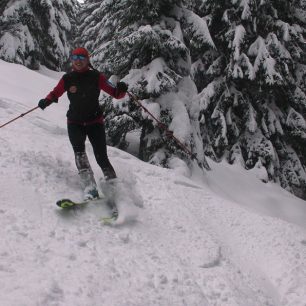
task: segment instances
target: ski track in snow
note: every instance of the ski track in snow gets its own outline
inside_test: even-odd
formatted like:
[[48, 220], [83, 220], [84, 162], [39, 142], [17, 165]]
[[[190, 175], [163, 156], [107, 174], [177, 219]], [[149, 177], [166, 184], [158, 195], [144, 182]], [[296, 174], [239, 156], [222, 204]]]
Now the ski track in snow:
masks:
[[[81, 198], [81, 189], [64, 123], [56, 124], [59, 112], [63, 112], [64, 106], [59, 104], [48, 113], [40, 111], [1, 130], [0, 173], [1, 198], [0, 215], [0, 300], [2, 306], [149, 306], [153, 305], [164, 306], [306, 306], [306, 235], [305, 230], [293, 224], [268, 216], [251, 212], [236, 204], [219, 197], [201, 182], [178, 175], [175, 171], [160, 168], [138, 161], [135, 157], [114, 148], [109, 148], [109, 156], [121, 180], [122, 185], [119, 210], [123, 217], [122, 224], [111, 226], [103, 226], [98, 218], [109, 213], [103, 200], [98, 204], [91, 204], [83, 209], [64, 211], [55, 206], [56, 200], [64, 197]], [[29, 108], [17, 99], [18, 98], [0, 98], [1, 122]], [[92, 149], [88, 148], [89, 157], [97, 179], [101, 174], [93, 159]], [[214, 175], [212, 170], [207, 176]]]

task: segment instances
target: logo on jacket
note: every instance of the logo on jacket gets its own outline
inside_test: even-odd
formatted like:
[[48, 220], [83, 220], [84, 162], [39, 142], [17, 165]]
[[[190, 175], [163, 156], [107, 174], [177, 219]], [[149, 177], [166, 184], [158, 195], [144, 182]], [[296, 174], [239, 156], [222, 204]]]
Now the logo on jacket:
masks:
[[76, 93], [77, 91], [77, 87], [73, 85], [74, 86], [70, 86], [69, 91], [71, 93]]

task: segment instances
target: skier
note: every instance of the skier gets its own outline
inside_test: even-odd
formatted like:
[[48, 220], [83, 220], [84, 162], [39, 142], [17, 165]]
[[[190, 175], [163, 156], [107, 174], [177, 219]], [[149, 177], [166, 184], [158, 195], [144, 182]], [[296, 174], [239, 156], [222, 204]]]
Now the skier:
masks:
[[72, 66], [72, 72], [65, 74], [53, 90], [48, 94], [46, 98], [39, 101], [38, 106], [43, 110], [53, 102], [57, 102], [59, 97], [66, 91], [70, 102], [69, 108], [67, 114], [68, 135], [75, 155], [75, 161], [84, 189], [84, 200], [89, 200], [100, 197], [99, 195], [93, 173], [85, 149], [85, 141], [87, 136], [91, 143], [97, 163], [101, 168], [106, 180], [110, 180], [116, 178], [116, 173], [109, 160], [107, 154], [106, 140], [104, 122], [102, 111], [99, 104], [99, 98], [100, 90], [104, 91], [113, 97], [119, 99], [124, 97], [128, 89], [128, 85], [123, 82], [119, 82], [116, 87], [107, 81], [106, 77], [98, 71], [93, 69], [89, 59], [89, 52], [84, 48], [78, 48], [73, 51], [71, 56]]

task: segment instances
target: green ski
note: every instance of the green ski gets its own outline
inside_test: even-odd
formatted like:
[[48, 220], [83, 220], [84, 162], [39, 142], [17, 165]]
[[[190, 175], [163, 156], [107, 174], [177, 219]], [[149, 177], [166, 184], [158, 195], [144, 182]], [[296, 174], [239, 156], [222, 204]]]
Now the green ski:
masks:
[[113, 214], [109, 217], [103, 217], [101, 218], [101, 222], [105, 225], [110, 225], [114, 224], [114, 223], [118, 218], [118, 212], [119, 211], [115, 210], [111, 213]]
[[76, 202], [69, 199], [62, 199], [56, 202], [56, 205], [64, 209], [71, 208], [79, 206], [82, 206], [95, 201], [100, 200], [100, 198], [96, 198], [98, 199], [89, 200], [80, 202]]
[[[84, 206], [88, 204], [102, 199], [100, 198], [96, 198], [98, 199], [94, 199], [80, 202], [73, 201], [69, 199], [62, 199], [57, 201], [56, 204], [58, 206], [63, 209], [71, 209]], [[118, 216], [118, 212], [117, 207], [116, 209], [114, 205], [110, 205], [113, 207], [110, 207], [112, 211], [112, 212], [111, 216], [101, 218], [102, 223], [106, 225], [110, 225], [114, 223], [117, 220]]]

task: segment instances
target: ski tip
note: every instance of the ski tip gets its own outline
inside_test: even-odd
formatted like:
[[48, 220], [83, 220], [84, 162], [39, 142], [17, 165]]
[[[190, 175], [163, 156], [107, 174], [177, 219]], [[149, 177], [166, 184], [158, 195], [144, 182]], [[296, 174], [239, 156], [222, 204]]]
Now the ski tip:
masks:
[[62, 208], [69, 208], [74, 206], [75, 204], [74, 202], [69, 199], [62, 199], [58, 201], [57, 200], [56, 205]]
[[117, 219], [118, 218], [110, 217], [105, 217], [101, 218], [101, 220], [102, 224], [107, 225], [114, 225]]
[[105, 217], [101, 218], [102, 223], [105, 225], [114, 225], [116, 222], [118, 218], [118, 211], [116, 210], [114, 211], [113, 211], [111, 216], [109, 217]]
[[57, 206], [61, 208], [67, 208], [80, 207], [90, 203], [99, 203], [99, 201], [103, 200], [102, 198], [98, 197], [97, 198], [89, 199], [84, 200], [79, 202], [73, 201], [69, 199], [65, 198], [65, 199], [58, 200], [56, 203]]

